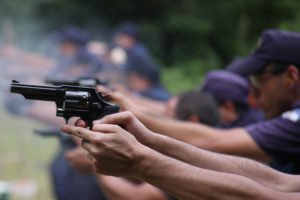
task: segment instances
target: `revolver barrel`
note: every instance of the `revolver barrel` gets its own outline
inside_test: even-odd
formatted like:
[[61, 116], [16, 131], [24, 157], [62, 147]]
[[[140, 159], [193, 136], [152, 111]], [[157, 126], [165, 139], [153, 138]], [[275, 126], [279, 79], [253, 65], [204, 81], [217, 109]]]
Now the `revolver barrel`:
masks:
[[45, 86], [29, 85], [21, 84], [16, 81], [12, 81], [11, 87], [10, 91], [14, 93], [18, 93], [23, 95], [26, 99], [34, 100], [53, 101], [56, 103], [57, 109], [56, 115], [65, 118], [66, 122], [72, 117], [79, 117], [85, 121], [89, 124], [94, 120], [98, 119], [106, 115], [118, 112], [119, 110], [119, 106], [109, 103], [104, 100], [105, 97], [93, 87], [73, 86], [69, 85], [55, 86]]

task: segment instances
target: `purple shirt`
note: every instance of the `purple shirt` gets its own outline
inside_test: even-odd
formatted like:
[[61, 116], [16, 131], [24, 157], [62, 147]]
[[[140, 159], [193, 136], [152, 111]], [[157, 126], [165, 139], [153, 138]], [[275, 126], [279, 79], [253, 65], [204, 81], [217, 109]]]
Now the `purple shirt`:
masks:
[[259, 146], [273, 158], [273, 162], [271, 164], [274, 168], [287, 173], [300, 174], [300, 101], [299, 101], [292, 105], [292, 109], [288, 111], [273, 119], [258, 123], [252, 125], [246, 126], [246, 130], [249, 134]]

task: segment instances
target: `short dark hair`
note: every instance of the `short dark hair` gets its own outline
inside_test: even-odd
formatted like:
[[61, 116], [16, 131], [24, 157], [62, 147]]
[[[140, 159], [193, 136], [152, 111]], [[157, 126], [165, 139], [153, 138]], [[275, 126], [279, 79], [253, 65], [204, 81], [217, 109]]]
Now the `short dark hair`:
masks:
[[182, 94], [179, 96], [179, 100], [175, 111], [176, 113], [177, 118], [182, 120], [186, 120], [192, 115], [196, 115], [200, 121], [202, 123], [211, 126], [217, 126], [219, 123], [219, 114], [218, 105], [214, 98], [210, 94], [196, 90], [192, 90]]

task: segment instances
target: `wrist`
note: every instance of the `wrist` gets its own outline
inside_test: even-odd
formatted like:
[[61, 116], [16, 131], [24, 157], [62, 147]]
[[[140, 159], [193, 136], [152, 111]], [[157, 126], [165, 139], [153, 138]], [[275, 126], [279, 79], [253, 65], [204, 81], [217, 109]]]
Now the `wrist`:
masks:
[[140, 146], [142, 147], [137, 148], [134, 157], [134, 162], [133, 164], [131, 177], [134, 177], [139, 179], [143, 179], [143, 176], [144, 178], [146, 172], [149, 171], [149, 167], [150, 169], [152, 164], [153, 165], [152, 159], [153, 155], [153, 150], [143, 145]]
[[141, 143], [150, 148], [153, 149], [154, 146], [157, 140], [157, 134], [149, 130], [148, 129], [147, 134], [144, 134], [144, 139], [143, 137]]

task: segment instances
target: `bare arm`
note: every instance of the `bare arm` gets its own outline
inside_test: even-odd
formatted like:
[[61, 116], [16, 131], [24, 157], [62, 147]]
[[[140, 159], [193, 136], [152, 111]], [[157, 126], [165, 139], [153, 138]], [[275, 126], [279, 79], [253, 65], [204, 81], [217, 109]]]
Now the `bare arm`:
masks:
[[[283, 174], [257, 162], [244, 158], [220, 154], [207, 151], [201, 149], [175, 139], [162, 135], [153, 133], [147, 129], [129, 112], [108, 116], [99, 121], [101, 123], [118, 124], [124, 127], [137, 137], [140, 142], [161, 153], [177, 159], [195, 166], [211, 170], [235, 174], [247, 177], [253, 180], [276, 190], [296, 192], [300, 191], [300, 177], [298, 176]], [[243, 129], [235, 129], [232, 134], [235, 134], [235, 138], [247, 136]], [[97, 130], [98, 126], [97, 123], [93, 126]], [[244, 148], [247, 149], [251, 147], [251, 146]]]
[[106, 196], [109, 200], [120, 200], [118, 199], [127, 200], [167, 200], [167, 197], [157, 188], [147, 183], [135, 184], [128, 181], [122, 178], [98, 174], [98, 179], [100, 183], [102, 189]]
[[[232, 200], [237, 199], [283, 199], [290, 200], [300, 198], [300, 193], [284, 193], [273, 190], [257, 183], [245, 177], [237, 175], [213, 171], [197, 168], [182, 162], [169, 158], [167, 158], [155, 152], [147, 152], [147, 155], [143, 154], [141, 160], [140, 165], [137, 176], [148, 182], [161, 188], [171, 193], [179, 198], [186, 199], [228, 199]], [[154, 165], [153, 163], [158, 163]]]
[[144, 125], [154, 132], [162, 134], [185, 142], [207, 150], [209, 150], [221, 153], [225, 153], [234, 155], [238, 155], [255, 159], [267, 162], [271, 160], [270, 156], [263, 151], [253, 140], [244, 129], [240, 129], [222, 130], [210, 127], [202, 124], [198, 124], [189, 122], [185, 122], [168, 118], [158, 118], [150, 115], [143, 111], [140, 107], [136, 106], [127, 98], [117, 93], [113, 93], [111, 97], [116, 103], [120, 105], [123, 110], [128, 110], [132, 112]]
[[180, 140], [198, 147], [216, 152], [242, 156], [252, 158], [257, 160], [269, 162], [272, 158], [262, 150], [253, 140], [243, 128], [223, 130], [214, 128], [201, 124], [197, 123], [185, 122], [177, 120], [169, 119], [163, 120], [157, 119], [136, 110], [134, 112], [135, 116], [151, 130], [158, 133]]
[[242, 176], [208, 170], [199, 168], [161, 154], [141, 144], [128, 132], [123, 129], [119, 126], [107, 124], [102, 124], [100, 132], [93, 132], [83, 128], [68, 126], [64, 126], [62, 130], [82, 138], [86, 141], [81, 145], [94, 156], [93, 164], [99, 173], [116, 176], [134, 177], [147, 182], [160, 188], [181, 199], [197, 200], [202, 199], [210, 200], [211, 199], [228, 199], [232, 200], [237, 199], [260, 199], [269, 200], [278, 199], [295, 200], [300, 198], [299, 193], [286, 193], [275, 191], [247, 178]]
[[128, 110], [129, 107], [133, 109], [139, 110], [139, 111], [151, 116], [160, 117], [164, 116], [165, 108], [166, 104], [164, 102], [152, 100], [144, 97], [133, 96], [131, 93], [123, 88], [119, 90], [120, 87], [116, 87], [114, 92], [111, 90], [101, 85], [97, 85], [97, 90], [103, 93], [109, 95], [109, 96], [113, 102], [121, 106], [121, 110]]
[[[245, 158], [221, 154], [211, 152], [207, 151], [201, 149], [168, 137], [161, 135], [157, 134], [153, 134], [152, 138], [147, 142], [148, 146], [153, 149], [164, 154], [195, 166], [211, 170], [235, 174], [247, 177], [261, 184], [279, 191], [290, 192], [300, 192], [300, 175], [290, 175], [282, 173], [264, 165], [258, 162]], [[176, 149], [180, 149], [180, 151], [176, 151]]]

